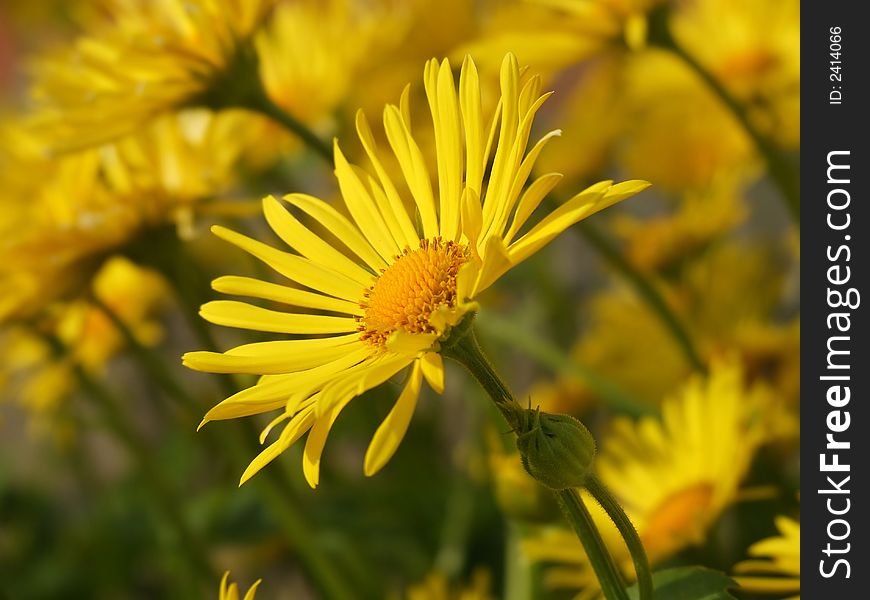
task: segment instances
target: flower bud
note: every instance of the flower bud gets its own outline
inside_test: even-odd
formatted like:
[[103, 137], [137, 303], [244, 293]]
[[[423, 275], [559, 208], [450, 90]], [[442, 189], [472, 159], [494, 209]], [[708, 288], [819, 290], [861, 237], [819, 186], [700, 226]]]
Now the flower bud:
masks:
[[538, 410], [527, 409], [520, 420], [521, 425], [518, 431], [517, 446], [521, 454], [523, 465], [530, 475], [543, 485], [555, 490], [579, 487], [583, 487], [591, 474], [595, 452], [595, 441], [588, 429], [576, 418], [566, 415], [545, 413]]

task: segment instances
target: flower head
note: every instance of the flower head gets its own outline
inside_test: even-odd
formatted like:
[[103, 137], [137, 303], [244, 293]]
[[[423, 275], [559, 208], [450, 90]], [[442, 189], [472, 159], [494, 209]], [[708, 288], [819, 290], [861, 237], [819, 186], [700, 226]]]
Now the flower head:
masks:
[[751, 546], [748, 552], [753, 558], [740, 562], [734, 567], [734, 571], [738, 574], [736, 578], [742, 588], [752, 593], [783, 594], [795, 594], [786, 600], [799, 600], [800, 580], [800, 522], [785, 516], [778, 516], [775, 523], [780, 535], [759, 541]]
[[[240, 592], [236, 583], [228, 583], [229, 571], [226, 571], [221, 580], [219, 591], [219, 600], [239, 600], [239, 596]], [[256, 591], [263, 579], [258, 579], [248, 590], [245, 594], [243, 600], [254, 600]]]
[[[740, 484], [748, 470], [755, 451], [764, 440], [765, 426], [761, 413], [768, 400], [763, 387], [745, 387], [741, 368], [736, 363], [716, 363], [706, 381], [700, 378], [691, 379], [677, 396], [663, 402], [661, 421], [648, 416], [635, 423], [623, 417], [615, 420], [611, 434], [603, 439], [596, 465], [600, 479], [617, 497], [636, 527], [652, 565], [660, 563], [687, 547], [702, 542], [708, 530], [727, 507], [737, 500]], [[547, 576], [555, 587], [586, 587], [583, 598], [597, 597], [597, 583], [576, 537], [558, 528], [528, 542], [527, 549], [534, 559], [563, 563]], [[615, 528], [602, 510], [595, 508], [592, 513], [611, 551], [630, 574], [630, 558]]]
[[[216, 324], [304, 337], [245, 345], [223, 353], [195, 352], [184, 355], [186, 366], [205, 371], [262, 374], [259, 383], [228, 398], [207, 413], [204, 422], [284, 409], [263, 433], [263, 440], [274, 425], [287, 421], [280, 436], [255, 459], [241, 478], [245, 481], [308, 431], [302, 466], [310, 486], [318, 485], [321, 454], [330, 428], [348, 401], [408, 368], [409, 374], [396, 404], [376, 432], [365, 458], [365, 474], [374, 474], [390, 459], [407, 429], [424, 378], [437, 391], [443, 391], [443, 369], [439, 348], [456, 324], [478, 307], [474, 299], [507, 271], [526, 259], [572, 224], [647, 187], [646, 182], [600, 182], [578, 194], [529, 229], [525, 223], [559, 179], [559, 174], [544, 174], [527, 185], [536, 158], [558, 131], [548, 133], [526, 153], [534, 115], [546, 99], [535, 76], [523, 83], [515, 56], [507, 54], [501, 67], [501, 100], [488, 128], [482, 112], [477, 69], [470, 57], [463, 62], [457, 93], [449, 62], [428, 61], [423, 76], [434, 126], [438, 183], [435, 188], [412, 132], [407, 87], [398, 106], [388, 105], [384, 111], [385, 133], [405, 180], [394, 183], [384, 166], [387, 155], [379, 150], [363, 112], [357, 113], [357, 132], [374, 170], [372, 174], [349, 163], [336, 142], [335, 172], [349, 218], [319, 199], [301, 194], [286, 195], [284, 204], [269, 196], [262, 203], [270, 227], [296, 253], [279, 250], [219, 226], [212, 229], [217, 235], [254, 255], [294, 283], [293, 287], [240, 277], [221, 277], [212, 284], [217, 291], [263, 299], [330, 314], [276, 311], [236, 301], [215, 301], [202, 306], [201, 316]], [[314, 233], [287, 209], [288, 205], [315, 220], [335, 237], [331, 241]], [[493, 165], [485, 183], [489, 160]]]
[[95, 18], [88, 23], [72, 49], [63, 48], [41, 57], [35, 62], [33, 95], [38, 107], [33, 124], [50, 136], [52, 147], [64, 150], [89, 146], [110, 140], [131, 132], [162, 112], [184, 107], [200, 94], [207, 93], [217, 79], [227, 72], [270, 11], [275, 0], [255, 0], [243, 2], [236, 0], [106, 0]]

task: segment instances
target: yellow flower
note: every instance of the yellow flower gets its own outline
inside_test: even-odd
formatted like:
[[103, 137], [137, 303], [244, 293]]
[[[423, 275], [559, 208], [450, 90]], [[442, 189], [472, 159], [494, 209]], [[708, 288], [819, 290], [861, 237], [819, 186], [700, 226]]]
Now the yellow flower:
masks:
[[[116, 256], [107, 260], [93, 279], [92, 286], [94, 295], [108, 308], [125, 323], [140, 343], [148, 346], [158, 344], [164, 332], [153, 316], [161, 306], [165, 304], [170, 292], [164, 279], [154, 271], [137, 266], [125, 258]], [[57, 335], [72, 352], [74, 359], [87, 369], [94, 371], [103, 367], [109, 359], [126, 345], [125, 339], [107, 315], [99, 308], [86, 300], [77, 300], [65, 306], [58, 317]]]
[[507, 3], [494, 11], [479, 38], [462, 46], [460, 50], [479, 56], [482, 64], [496, 63], [506, 49], [512, 49], [525, 61], [546, 72], [562, 69], [601, 54], [628, 47], [641, 48], [646, 40], [646, 14], [663, 0], [529, 0], [524, 2]]
[[[77, 388], [74, 366], [78, 365], [91, 372], [101, 372], [110, 359], [126, 346], [125, 339], [102, 309], [86, 299], [75, 300], [51, 305], [31, 327], [8, 325], [2, 331], [0, 380], [5, 393], [24, 408], [36, 427], [51, 421], [60, 402]], [[165, 303], [169, 293], [165, 281], [156, 273], [140, 267], [121, 257], [108, 258], [92, 280], [92, 293], [125, 324], [142, 344], [153, 345], [161, 339], [163, 331], [155, 316]], [[70, 352], [59, 358], [38, 331], [46, 332], [58, 338]]]
[[757, 2], [750, 0], [694, 0], [680, 4], [680, 9], [674, 12], [672, 23], [674, 35], [693, 55], [749, 109], [750, 116], [765, 133], [772, 136], [785, 147], [798, 147], [800, 140], [800, 5], [799, 0], [787, 0], [779, 2]]
[[[219, 593], [219, 600], [239, 600], [239, 590], [237, 585], [235, 582], [228, 584], [229, 571], [226, 571], [223, 576], [220, 584]], [[263, 579], [259, 579], [253, 583], [244, 596], [243, 600], [254, 600], [256, 591]]]
[[[531, 228], [523, 227], [560, 176], [545, 174], [525, 187], [536, 157], [558, 131], [547, 133], [526, 153], [533, 117], [549, 94], [541, 95], [538, 76], [521, 83], [517, 60], [511, 53], [502, 61], [500, 109], [491, 120], [482, 115], [477, 69], [469, 57], [462, 65], [458, 96], [448, 61], [429, 60], [424, 71], [424, 83], [434, 124], [437, 161], [437, 192], [433, 190], [423, 157], [411, 133], [407, 87], [398, 106], [388, 105], [384, 111], [385, 132], [405, 179], [399, 186], [389, 178], [364, 114], [357, 113], [357, 132], [374, 169], [374, 175], [350, 164], [335, 144], [335, 172], [351, 221], [322, 200], [301, 194], [285, 195], [285, 202], [320, 223], [335, 239], [315, 235], [272, 196], [263, 201], [265, 217], [278, 236], [299, 254], [282, 251], [221, 227], [212, 228], [217, 235], [256, 256], [302, 289], [239, 277], [221, 277], [212, 284], [219, 292], [253, 297], [333, 314], [327, 315], [275, 311], [236, 301], [215, 301], [202, 306], [201, 316], [216, 324], [305, 337], [245, 345], [222, 354], [199, 352], [185, 354], [184, 364], [202, 371], [261, 374], [258, 384], [223, 401], [206, 414], [203, 423], [284, 409], [263, 432], [263, 440], [274, 426], [288, 420], [280, 436], [253, 461], [242, 477], [242, 483], [309, 431], [303, 454], [303, 471], [311, 487], [318, 485], [321, 453], [331, 426], [348, 401], [408, 368], [409, 374], [397, 403], [376, 432], [365, 457], [365, 474], [373, 475], [391, 458], [407, 428], [424, 378], [439, 393], [443, 388], [443, 367], [438, 345], [465, 316], [477, 309], [476, 296], [572, 224], [647, 187], [646, 182], [599, 183], [579, 193]], [[493, 163], [486, 185], [484, 180], [491, 155]], [[403, 199], [406, 193], [413, 202], [411, 212]]]
[[734, 568], [734, 572], [738, 574], [736, 578], [742, 589], [752, 593], [765, 594], [792, 594], [785, 600], [799, 600], [800, 580], [800, 522], [785, 516], [778, 516], [775, 522], [780, 535], [762, 540], [752, 545], [748, 552], [754, 558], [740, 562]]
[[402, 12], [384, 2], [374, 2], [364, 8], [344, 0], [328, 0], [324, 2], [294, 2], [279, 5], [269, 23], [255, 39], [264, 87], [273, 101], [299, 120], [316, 125], [344, 100], [363, 75], [377, 63], [372, 57], [383, 55], [386, 49], [394, 49], [405, 29]]
[[[660, 563], [685, 548], [702, 542], [706, 533], [725, 508], [737, 501], [740, 483], [747, 472], [755, 452], [764, 439], [765, 427], [762, 416], [768, 394], [762, 387], [745, 387], [741, 368], [732, 362], [715, 364], [708, 379], [697, 377], [690, 380], [678, 395], [663, 402], [661, 420], [648, 416], [636, 422], [624, 417], [617, 418], [601, 444], [601, 452], [596, 462], [600, 479], [616, 496], [636, 527], [652, 564]], [[527, 544], [530, 555], [536, 560], [563, 563], [549, 578], [553, 586], [592, 587], [585, 597], [597, 597], [597, 584], [578, 541], [570, 535], [557, 530]], [[595, 508], [593, 515], [611, 551], [627, 573], [632, 573], [630, 557], [616, 530], [602, 510]]]
[[705, 250], [709, 245], [729, 232], [745, 219], [746, 209], [733, 181], [718, 185], [712, 186], [703, 193], [687, 193], [685, 199], [677, 205], [673, 211], [663, 216], [642, 218], [624, 213], [615, 216], [612, 221], [614, 233], [627, 241], [626, 256], [637, 267], [646, 272], [667, 272], [679, 267], [681, 263]]
[[275, 0], [161, 0], [106, 0], [98, 14], [71, 48], [60, 48], [35, 61], [33, 97], [37, 104], [34, 125], [51, 137], [53, 147], [63, 150], [85, 147], [110, 140], [131, 132], [162, 112], [183, 107], [199, 95], [208, 92], [218, 78], [225, 75], [269, 12]]
[[234, 168], [258, 131], [260, 119], [234, 110], [216, 114], [204, 109], [191, 109], [161, 116], [135, 135], [101, 147], [70, 153], [51, 160], [32, 151], [33, 137], [22, 136], [20, 156], [0, 157], [7, 164], [0, 174], [0, 200], [4, 209], [0, 215], [0, 283], [10, 291], [0, 299], [0, 320], [29, 317], [54, 300], [75, 294], [94, 272], [106, 254], [136, 239], [144, 230], [174, 224], [182, 235], [191, 232], [194, 210], [209, 207], [208, 200], [226, 193], [236, 178]]

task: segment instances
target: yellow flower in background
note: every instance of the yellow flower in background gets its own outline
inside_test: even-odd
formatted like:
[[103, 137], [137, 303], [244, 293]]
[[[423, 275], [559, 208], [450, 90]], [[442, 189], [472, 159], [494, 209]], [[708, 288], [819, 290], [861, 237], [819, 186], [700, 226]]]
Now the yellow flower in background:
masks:
[[600, 478], [620, 500], [638, 530], [650, 559], [656, 563], [689, 545], [702, 542], [706, 532], [725, 508], [736, 500], [740, 483], [748, 470], [755, 451], [764, 440], [764, 412], [768, 392], [760, 387], [745, 387], [742, 369], [736, 364], [715, 364], [708, 379], [693, 377], [677, 396], [663, 401], [661, 421], [647, 416], [635, 423], [625, 418], [616, 418], [610, 433], [603, 443], [597, 466]]
[[751, 546], [748, 552], [753, 558], [741, 562], [734, 566], [735, 577], [742, 589], [755, 594], [776, 594], [778, 598], [784, 594], [791, 594], [784, 600], [800, 600], [800, 522], [785, 516], [778, 516], [775, 521], [779, 535], [759, 541]]
[[524, 62], [543, 72], [560, 70], [604, 53], [642, 47], [646, 39], [646, 14], [663, 0], [528, 0], [497, 5], [479, 37], [459, 47], [458, 53], [466, 52], [480, 57], [481, 65], [497, 64], [506, 49], [514, 51]]
[[685, 198], [670, 212], [662, 216], [643, 218], [621, 212], [611, 220], [613, 231], [617, 236], [626, 240], [625, 256], [638, 268], [646, 272], [659, 273], [673, 271], [686, 261], [696, 257], [710, 245], [730, 232], [745, 219], [747, 210], [732, 181], [708, 189], [703, 192], [687, 193]]
[[[219, 600], [240, 600], [240, 594], [238, 586], [235, 582], [232, 583], [228, 583], [229, 571], [226, 571], [221, 580], [219, 591]], [[241, 600], [254, 600], [257, 590], [263, 579], [259, 579], [253, 583]]]
[[0, 332], [0, 386], [4, 391], [4, 398], [22, 407], [28, 416], [28, 428], [36, 435], [54, 431], [54, 420], [59, 405], [75, 386], [75, 381], [68, 361], [57, 361], [47, 342], [38, 334], [23, 326], [5, 326]]
[[275, 0], [104, 0], [72, 47], [64, 47], [40, 57], [34, 63], [34, 84], [32, 94], [37, 106], [33, 124], [50, 139], [49, 147], [60, 150], [87, 147], [114, 139], [135, 130], [160, 113], [184, 107], [199, 95], [206, 93], [228, 70], [267, 16]]
[[491, 577], [488, 571], [477, 569], [472, 573], [471, 581], [467, 585], [451, 586], [446, 577], [439, 573], [435, 572], [428, 574], [422, 582], [408, 587], [402, 600], [494, 600], [491, 590]]
[[758, 174], [760, 170], [752, 142], [737, 120], [705, 84], [675, 54], [657, 49], [631, 55], [623, 62], [620, 92], [625, 95], [623, 121], [625, 128], [615, 151], [619, 164], [628, 170], [639, 169], [658, 184], [674, 190], [686, 189], [697, 190], [715, 186], [724, 178], [749, 178]]
[[[662, 562], [687, 547], [702, 543], [708, 531], [726, 508], [737, 501], [740, 484], [747, 472], [756, 450], [765, 439], [764, 412], [769, 392], [760, 386], [746, 387], [741, 366], [736, 363], [719, 363], [714, 365], [708, 378], [692, 377], [677, 395], [663, 401], [661, 419], [645, 417], [636, 422], [624, 417], [615, 418], [609, 433], [602, 438], [596, 466], [600, 479], [616, 496], [636, 527], [652, 565]], [[558, 529], [546, 531], [527, 542], [526, 549], [534, 560], [559, 564], [547, 579], [553, 587], [586, 588], [580, 598], [598, 597], [597, 582], [578, 540], [570, 532]], [[593, 515], [611, 552], [627, 574], [633, 574], [630, 557], [617, 531], [602, 510], [595, 508]]]
[[684, 3], [673, 13], [672, 28], [675, 36], [735, 97], [748, 106], [750, 115], [761, 129], [785, 147], [794, 148], [800, 144], [800, 4], [798, 0], [787, 0], [779, 2], [755, 2], [751, 0], [692, 0]]
[[[137, 266], [125, 258], [116, 256], [107, 260], [93, 279], [92, 286], [94, 296], [125, 323], [139, 342], [147, 346], [153, 346], [162, 339], [163, 329], [153, 317], [162, 308], [166, 306], [170, 291], [166, 282], [157, 272]], [[124, 338], [104, 312], [84, 298], [70, 303], [58, 314], [57, 336], [72, 352], [74, 359], [88, 370], [95, 371], [101, 369], [109, 359], [126, 345]]]
[[[794, 262], [767, 241], [763, 244], [736, 239], [727, 239], [713, 244], [695, 257], [689, 257], [676, 273], [659, 279], [663, 295], [690, 333], [701, 356], [707, 362], [736, 354], [740, 357], [748, 380], [764, 382], [777, 390], [779, 399], [787, 406], [797, 407], [799, 397], [800, 331], [799, 317], [782, 317], [783, 306], [788, 306], [795, 298], [789, 270], [795, 269]], [[635, 293], [622, 285], [592, 295], [583, 306], [586, 325], [570, 353], [578, 363], [608, 377], [638, 399], [654, 405], [676, 389], [692, 370], [683, 352], [657, 316]], [[562, 381], [552, 390], [565, 411], [574, 414], [598, 398], [581, 380]]]
[[409, 15], [400, 7], [384, 1], [375, 2], [365, 6], [346, 0], [328, 0], [324, 2], [289, 2], [278, 5], [271, 20], [255, 38], [263, 84], [272, 100], [295, 118], [315, 126], [322, 123], [359, 83], [363, 75], [377, 63], [371, 59], [395, 48], [405, 32]]
[[175, 224], [181, 234], [192, 234], [194, 210], [210, 210], [212, 200], [228, 193], [236, 179], [235, 168], [248, 147], [252, 147], [263, 119], [236, 111], [227, 111], [216, 114], [204, 109], [191, 109], [159, 117], [137, 134], [103, 146], [50, 159], [33, 152], [26, 142], [39, 143], [22, 135], [22, 156], [10, 157], [0, 176], [3, 186], [0, 197], [5, 209], [0, 217], [0, 282], [8, 292], [0, 301], [0, 320], [29, 317], [55, 299], [75, 294], [99, 266], [106, 254], [132, 241], [151, 228]]
[[[229, 299], [203, 305], [201, 315], [215, 324], [304, 337], [244, 345], [221, 354], [195, 351], [184, 356], [185, 365], [202, 371], [261, 374], [258, 384], [224, 400], [205, 415], [204, 422], [282, 410], [261, 435], [263, 441], [273, 427], [287, 421], [278, 439], [257, 456], [242, 476], [243, 483], [307, 432], [302, 469], [312, 488], [318, 484], [321, 455], [330, 427], [350, 400], [407, 369], [408, 375], [398, 401], [375, 434], [365, 457], [365, 473], [372, 476], [392, 457], [406, 431], [424, 378], [435, 391], [443, 391], [443, 367], [438, 345], [467, 314], [477, 310], [476, 296], [572, 224], [647, 187], [645, 181], [601, 182], [581, 192], [532, 227], [524, 225], [561, 176], [547, 173], [525, 187], [537, 156], [558, 131], [549, 132], [526, 152], [534, 116], [549, 94], [540, 93], [541, 79], [533, 76], [522, 84], [516, 58], [508, 53], [501, 67], [501, 99], [497, 114], [489, 120], [482, 113], [477, 69], [470, 57], [462, 64], [458, 96], [449, 62], [430, 60], [424, 70], [424, 82], [434, 125], [437, 161], [437, 186], [434, 191], [421, 153], [412, 133], [407, 87], [398, 106], [388, 105], [384, 111], [384, 129], [405, 180], [398, 185], [387, 175], [382, 162], [390, 157], [378, 150], [364, 114], [357, 113], [357, 132], [373, 167], [374, 175], [348, 163], [336, 142], [335, 171], [350, 220], [322, 200], [301, 194], [285, 195], [285, 205], [270, 196], [262, 202], [266, 219], [277, 235], [299, 254], [282, 251], [222, 227], [212, 229], [219, 236], [254, 255], [295, 284], [291, 287], [243, 277], [221, 277], [212, 284], [217, 291], [333, 313], [328, 315], [276, 311]], [[333, 236], [325, 239], [311, 232], [287, 208], [288, 204], [317, 221]], [[484, 184], [490, 157], [493, 165]], [[413, 201], [410, 211], [402, 196]]]
[[[59, 403], [76, 389], [75, 364], [95, 374], [104, 371], [108, 361], [127, 346], [124, 338], [106, 314], [89, 300], [84, 298], [52, 305], [41, 318], [30, 326], [15, 324], [5, 326], [2, 331], [0, 382], [11, 398], [25, 409], [36, 428], [55, 417]], [[140, 267], [121, 257], [108, 258], [93, 279], [91, 292], [124, 323], [142, 344], [153, 345], [160, 341], [163, 330], [156, 317], [166, 305], [169, 292], [166, 282], [155, 272]], [[43, 334], [55, 336], [69, 351], [65, 356], [57, 356]]]

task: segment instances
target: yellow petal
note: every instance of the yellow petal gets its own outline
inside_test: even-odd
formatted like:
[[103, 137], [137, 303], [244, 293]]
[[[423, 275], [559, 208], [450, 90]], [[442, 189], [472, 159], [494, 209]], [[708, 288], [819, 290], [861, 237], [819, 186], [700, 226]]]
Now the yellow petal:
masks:
[[422, 154], [403, 120], [398, 108], [389, 104], [384, 111], [384, 124], [386, 135], [416, 204], [422, 221], [424, 237], [431, 239], [439, 234], [438, 222], [432, 189], [424, 159]]
[[341, 151], [336, 140], [334, 145], [335, 163], [335, 174], [338, 180], [342, 195], [349, 212], [369, 242], [377, 251], [385, 261], [389, 261], [401, 251], [364, 183], [360, 180], [358, 172], [352, 168]]
[[422, 374], [422, 369], [418, 360], [412, 368], [407, 382], [391, 411], [377, 429], [365, 455], [364, 466], [364, 472], [366, 476], [372, 476], [386, 464], [396, 451], [406, 432], [415, 408], [420, 389]]
[[253, 297], [294, 306], [343, 313], [358, 316], [364, 315], [364, 310], [360, 307], [358, 302], [352, 302], [308, 291], [243, 276], [222, 276], [212, 281], [212, 288], [220, 293]]
[[208, 302], [201, 307], [200, 314], [207, 321], [220, 325], [265, 332], [296, 334], [324, 334], [356, 331], [359, 323], [353, 318], [279, 312], [236, 301], [220, 300]]
[[299, 256], [278, 250], [268, 245], [220, 226], [213, 226], [211, 230], [219, 237], [250, 253], [284, 276], [305, 286], [333, 296], [355, 302], [359, 301], [365, 288], [346, 276]]
[[437, 393], [442, 394], [444, 390], [444, 370], [442, 356], [438, 353], [434, 352], [430, 352], [423, 355], [417, 362], [427, 382]]
[[298, 440], [307, 431], [311, 428], [315, 420], [313, 407], [299, 413], [286, 425], [278, 440], [271, 444], [253, 459], [240, 478], [240, 486], [244, 483]]
[[331, 206], [318, 198], [298, 193], [284, 196], [284, 200], [292, 205], [297, 207], [319, 222], [325, 229], [329, 231], [343, 244], [371, 267], [375, 273], [388, 265], [383, 258], [378, 254], [356, 226]]
[[262, 201], [265, 218], [272, 229], [284, 242], [304, 256], [315, 262], [325, 265], [359, 283], [361, 287], [366, 288], [370, 286], [374, 279], [374, 275], [363, 268], [316, 235], [303, 225], [292, 215], [272, 196], [268, 196]]
[[383, 166], [380, 160], [375, 140], [363, 111], [359, 110], [356, 116], [356, 127], [358, 135], [371, 162], [389, 203], [396, 226], [401, 233], [405, 244], [412, 248], [416, 246], [419, 241], [419, 237], [399, 195], [392, 181]]
[[466, 154], [466, 174], [465, 185], [473, 190], [479, 198], [482, 188], [482, 181], [486, 161], [484, 157], [485, 131], [483, 125], [479, 78], [476, 66], [470, 56], [466, 55], [464, 59], [460, 74], [459, 91], [462, 120], [465, 132]]
[[503, 238], [505, 244], [510, 244], [513, 239], [528, 219], [538, 207], [544, 198], [555, 186], [562, 179], [563, 175], [559, 173], [549, 173], [541, 176], [534, 180], [524, 193], [519, 202], [510, 228]]
[[183, 365], [195, 370], [214, 373], [234, 373], [259, 375], [289, 373], [309, 369], [327, 363], [356, 349], [362, 348], [363, 342], [358, 340], [347, 345], [312, 349], [304, 344], [311, 340], [281, 340], [274, 343], [273, 349], [282, 349], [268, 355], [256, 356], [243, 356], [202, 351], [186, 353], [183, 357]]

